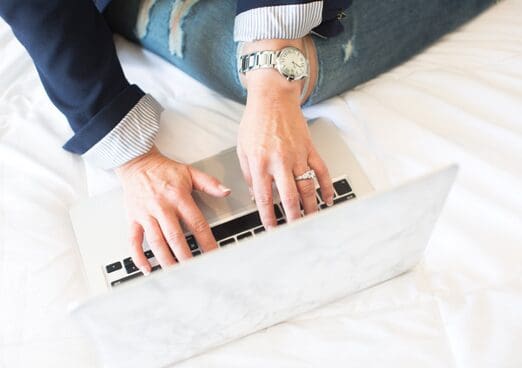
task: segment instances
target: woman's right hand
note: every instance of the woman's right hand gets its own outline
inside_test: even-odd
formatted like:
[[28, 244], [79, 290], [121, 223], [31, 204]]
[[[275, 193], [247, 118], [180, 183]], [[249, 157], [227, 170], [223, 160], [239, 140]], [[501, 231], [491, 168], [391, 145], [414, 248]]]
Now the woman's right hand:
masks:
[[123, 186], [125, 204], [130, 226], [130, 238], [132, 258], [136, 266], [145, 274], [151, 273], [151, 267], [144, 253], [142, 245], [144, 236], [162, 268], [176, 263], [176, 258], [181, 262], [193, 256], [187, 244], [180, 222], [181, 220], [193, 235], [204, 253], [218, 247], [206, 220], [196, 204], [191, 194], [194, 189], [218, 197], [224, 197], [230, 194], [230, 189], [225, 187], [216, 179], [188, 165], [165, 158], [155, 146], [151, 151], [117, 168], [116, 172]]

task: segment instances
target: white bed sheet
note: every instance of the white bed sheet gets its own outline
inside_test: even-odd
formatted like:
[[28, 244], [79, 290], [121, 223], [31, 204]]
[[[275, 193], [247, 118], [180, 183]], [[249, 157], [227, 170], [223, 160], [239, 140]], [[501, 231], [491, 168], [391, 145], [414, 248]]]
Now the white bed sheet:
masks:
[[[346, 366], [457, 367], [522, 367], [522, 21], [522, 0], [505, 0], [407, 63], [354, 90], [306, 110], [307, 117], [326, 116], [334, 120], [378, 189], [450, 162], [458, 162], [462, 169], [422, 262], [412, 272], [341, 301], [214, 350], [178, 365], [182, 367], [335, 367]], [[0, 367], [92, 367], [98, 364], [91, 346], [65, 312], [68, 304], [86, 293], [67, 208], [81, 197], [98, 193], [117, 185], [114, 176], [85, 165], [80, 159], [62, 151], [60, 147], [71, 133], [65, 121], [47, 99], [30, 60], [4, 23], [0, 23]], [[127, 76], [159, 99], [166, 109], [159, 139], [160, 148], [176, 158], [191, 162], [233, 145], [242, 107], [217, 95], [154, 56], [117, 37], [118, 50]]]

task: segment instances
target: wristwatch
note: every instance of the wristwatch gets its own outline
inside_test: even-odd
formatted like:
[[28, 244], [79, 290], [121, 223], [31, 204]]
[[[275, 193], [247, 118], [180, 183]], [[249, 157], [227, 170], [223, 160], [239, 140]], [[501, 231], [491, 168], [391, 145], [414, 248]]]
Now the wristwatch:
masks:
[[297, 48], [289, 46], [277, 51], [268, 50], [266, 51], [259, 51], [244, 55], [241, 55], [238, 59], [238, 71], [241, 73], [245, 73], [252, 70], [263, 68], [274, 68], [289, 81], [302, 79], [309, 76], [309, 64], [305, 55]]
[[[279, 50], [273, 50], [259, 51], [244, 55], [238, 56], [238, 72], [244, 74], [249, 71], [264, 68], [274, 68], [284, 77], [289, 81], [305, 79], [305, 82], [301, 96], [301, 101], [308, 90], [309, 76], [309, 62], [306, 56], [296, 47], [289, 46]], [[238, 53], [242, 48], [241, 44]], [[306, 43], [305, 45], [305, 53], [306, 51]]]

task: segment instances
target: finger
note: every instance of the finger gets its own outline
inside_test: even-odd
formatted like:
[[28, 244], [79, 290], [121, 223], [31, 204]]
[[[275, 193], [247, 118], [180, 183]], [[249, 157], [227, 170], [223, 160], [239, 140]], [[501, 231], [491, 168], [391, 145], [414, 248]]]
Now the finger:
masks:
[[164, 238], [178, 261], [183, 261], [192, 258], [192, 254], [189, 247], [182, 229], [178, 218], [173, 210], [165, 208], [161, 208], [156, 215], [158, 221]]
[[333, 205], [334, 191], [331, 178], [327, 167], [316, 151], [312, 151], [309, 156], [308, 163], [313, 170], [315, 171], [317, 179], [319, 183], [321, 196], [322, 200], [329, 206]]
[[133, 222], [130, 227], [131, 256], [134, 263], [143, 273], [144, 275], [148, 275], [151, 271], [151, 267], [148, 260], [144, 254], [143, 245], [142, 247], [143, 239], [143, 228], [137, 222]]
[[145, 232], [145, 236], [150, 247], [153, 252], [156, 259], [162, 268], [172, 265], [176, 263], [176, 261], [168, 245], [164, 238], [161, 230], [156, 219], [151, 217], [141, 223]]
[[260, 215], [261, 220], [265, 228], [269, 229], [276, 226], [276, 220], [275, 216], [273, 203], [272, 184], [273, 179], [269, 174], [254, 173], [252, 177], [253, 181], [252, 182], [255, 201]]
[[217, 248], [217, 243], [211, 231], [210, 226], [190, 195], [189, 198], [181, 203], [178, 208], [181, 219], [195, 237], [201, 249], [206, 252]]
[[245, 156], [238, 150], [237, 152], [241, 170], [244, 178], [247, 184], [251, 198], [253, 198], [252, 179], [249, 165], [247, 157]]
[[[303, 205], [303, 209], [305, 214], [309, 214], [317, 211], [317, 202], [315, 194], [315, 182], [312, 178], [307, 180], [302, 180], [296, 181], [296, 185]], [[307, 165], [300, 165], [301, 169], [294, 171], [294, 175], [301, 175], [309, 169]], [[306, 169], [302, 170], [303, 167], [306, 167]]]
[[224, 197], [230, 194], [231, 190], [225, 186], [220, 183], [217, 179], [207, 174], [192, 167], [189, 168], [191, 175], [194, 188], [198, 191], [203, 192], [216, 197]]
[[289, 222], [297, 219], [301, 217], [300, 209], [299, 204], [299, 195], [294, 177], [290, 169], [284, 169], [282, 168], [274, 175], [276, 184], [283, 207], [285, 211], [286, 217]]

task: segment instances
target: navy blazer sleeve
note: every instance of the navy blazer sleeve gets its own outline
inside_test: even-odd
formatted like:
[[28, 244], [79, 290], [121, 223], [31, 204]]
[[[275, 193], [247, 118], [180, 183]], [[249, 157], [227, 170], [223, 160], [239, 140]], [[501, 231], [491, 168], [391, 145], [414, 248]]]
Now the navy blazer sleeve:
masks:
[[115, 51], [111, 32], [92, 0], [0, 0], [0, 15], [11, 27], [15, 35], [28, 51], [33, 60], [46, 91], [53, 103], [67, 118], [75, 134], [64, 146], [67, 150], [82, 155], [112, 130], [144, 95], [140, 88], [129, 84], [124, 75]]

